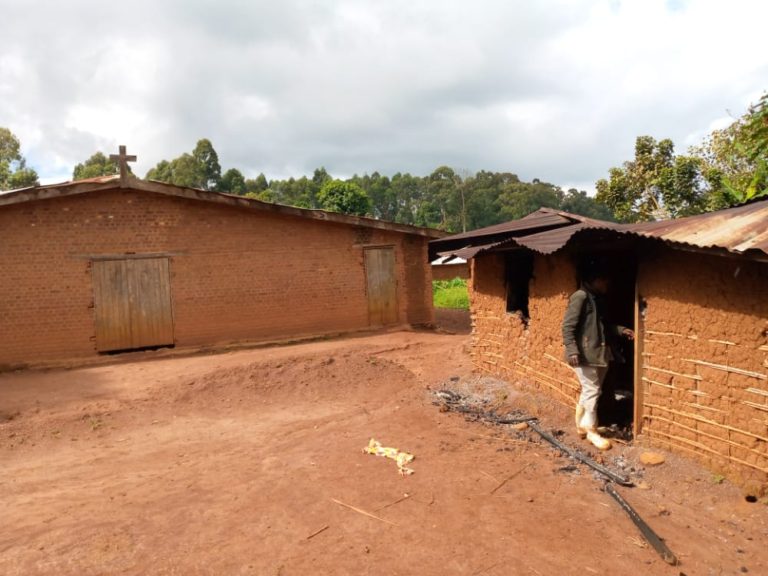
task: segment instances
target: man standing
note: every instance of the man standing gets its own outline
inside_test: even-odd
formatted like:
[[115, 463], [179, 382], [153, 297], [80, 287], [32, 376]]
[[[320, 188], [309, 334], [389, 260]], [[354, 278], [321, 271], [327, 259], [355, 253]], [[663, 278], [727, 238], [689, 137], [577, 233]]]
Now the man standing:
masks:
[[601, 311], [601, 297], [608, 293], [609, 283], [606, 273], [593, 267], [584, 276], [582, 287], [571, 295], [562, 325], [562, 332], [566, 358], [569, 364], [575, 371], [581, 386], [580, 398], [577, 404], [575, 416], [577, 431], [582, 438], [586, 437], [594, 446], [601, 450], [608, 450], [612, 443], [597, 432], [597, 403], [602, 390], [602, 385], [610, 363], [614, 357], [607, 339], [611, 336], [622, 336], [630, 340], [634, 339], [634, 333], [631, 329], [621, 326], [604, 324]]

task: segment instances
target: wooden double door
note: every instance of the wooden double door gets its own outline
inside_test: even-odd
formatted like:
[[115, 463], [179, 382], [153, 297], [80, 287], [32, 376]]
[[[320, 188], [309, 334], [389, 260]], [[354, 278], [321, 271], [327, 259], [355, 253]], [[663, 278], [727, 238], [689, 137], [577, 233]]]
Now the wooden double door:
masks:
[[105, 260], [92, 261], [92, 272], [94, 295], [96, 349], [101, 352], [126, 350], [174, 345], [174, 336], [169, 264], [168, 258], [158, 257]]

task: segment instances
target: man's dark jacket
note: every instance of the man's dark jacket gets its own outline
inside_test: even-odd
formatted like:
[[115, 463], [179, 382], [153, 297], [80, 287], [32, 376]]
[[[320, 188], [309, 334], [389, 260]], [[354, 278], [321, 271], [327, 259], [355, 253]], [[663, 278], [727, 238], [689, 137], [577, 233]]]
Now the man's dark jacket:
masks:
[[562, 332], [566, 359], [573, 355], [578, 355], [580, 364], [599, 367], [607, 367], [609, 362], [612, 358], [609, 345], [606, 340], [606, 328], [611, 336], [620, 336], [625, 328], [617, 325], [604, 325], [594, 294], [582, 287], [571, 295], [562, 325]]

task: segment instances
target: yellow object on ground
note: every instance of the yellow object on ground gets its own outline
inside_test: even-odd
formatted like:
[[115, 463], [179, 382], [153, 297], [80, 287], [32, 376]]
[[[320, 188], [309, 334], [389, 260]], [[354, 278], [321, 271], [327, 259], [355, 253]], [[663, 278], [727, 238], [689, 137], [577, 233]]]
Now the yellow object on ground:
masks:
[[415, 459], [415, 455], [405, 452], [400, 452], [397, 448], [385, 447], [375, 439], [371, 438], [367, 446], [363, 450], [364, 453], [380, 456], [394, 460], [398, 466], [398, 470], [401, 475], [410, 475], [414, 473], [414, 470], [405, 466]]

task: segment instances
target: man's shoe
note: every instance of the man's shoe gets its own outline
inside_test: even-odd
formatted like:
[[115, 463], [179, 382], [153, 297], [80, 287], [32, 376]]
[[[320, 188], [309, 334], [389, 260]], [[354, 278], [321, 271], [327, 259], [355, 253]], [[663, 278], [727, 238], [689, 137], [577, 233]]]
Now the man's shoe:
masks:
[[583, 417], [585, 412], [585, 408], [581, 405], [577, 403], [575, 411], [575, 415], [576, 431], [580, 438], [584, 439], [587, 435], [587, 430], [581, 426], [581, 421]]
[[586, 432], [586, 436], [587, 440], [591, 443], [597, 448], [602, 451], [609, 450], [612, 446], [611, 441], [603, 437], [593, 429]]

